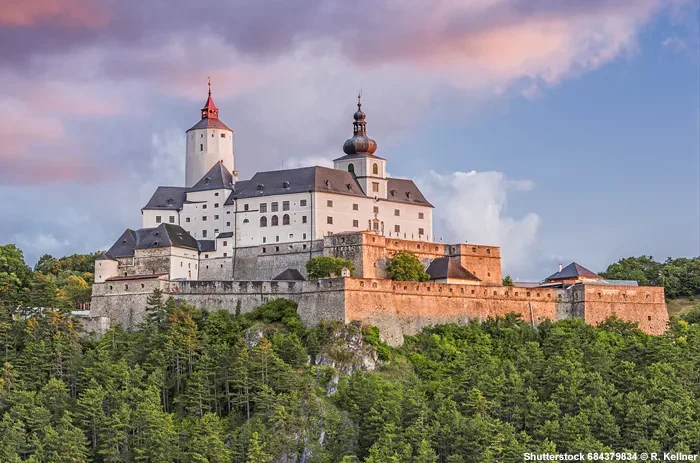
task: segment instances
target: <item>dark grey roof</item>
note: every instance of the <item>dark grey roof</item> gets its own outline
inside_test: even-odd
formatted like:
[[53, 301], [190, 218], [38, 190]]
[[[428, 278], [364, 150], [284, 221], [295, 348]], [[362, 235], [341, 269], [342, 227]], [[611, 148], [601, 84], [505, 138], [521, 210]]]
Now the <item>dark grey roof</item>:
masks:
[[228, 189], [232, 189], [232, 175], [224, 165], [222, 161], [218, 161], [189, 191], [202, 191], [227, 188]]
[[135, 249], [145, 249], [171, 246], [198, 249], [196, 240], [186, 231], [181, 226], [170, 224], [162, 224], [155, 228], [147, 228], [136, 230], [127, 229], [106, 253], [108, 257], [133, 257]]
[[186, 198], [186, 193], [189, 189], [185, 187], [175, 187], [159, 186], [143, 209], [149, 210], [181, 210]]
[[227, 203], [231, 200], [236, 199], [293, 193], [297, 193], [313, 191], [328, 192], [353, 196], [365, 196], [358, 182], [349, 172], [318, 166], [284, 170], [261, 172], [256, 173], [250, 180], [243, 182], [238, 182]]
[[112, 257], [108, 256], [106, 253], [102, 253], [96, 260], [117, 260]]
[[199, 122], [185, 132], [197, 129], [219, 129], [228, 130], [232, 132], [232, 130], [223, 123], [220, 119], [216, 118], [202, 118]]
[[216, 236], [217, 240], [219, 238], [229, 238], [233, 237], [233, 232], [223, 232], [225, 233], [221, 233]]
[[580, 277], [585, 277], [602, 279], [603, 278], [575, 262], [572, 263], [563, 268], [562, 270], [553, 274], [546, 278], [546, 281], [550, 280], [563, 279], [575, 278]]
[[388, 178], [387, 181], [387, 200], [397, 202], [433, 207], [423, 195], [413, 181], [408, 179]]
[[211, 252], [216, 250], [216, 247], [215, 240], [198, 240], [197, 242], [199, 251], [202, 252]]
[[289, 268], [273, 278], [273, 281], [305, 281], [305, 279], [301, 273], [296, 269]]
[[236, 193], [243, 190], [247, 188], [250, 181], [248, 180], [243, 180], [236, 182], [233, 187], [233, 190], [225, 202], [224, 205], [233, 205], [235, 198]]
[[467, 270], [455, 259], [448, 257], [441, 257], [433, 260], [426, 271], [432, 280], [441, 279], [459, 279], [466, 280], [479, 281], [481, 280]]

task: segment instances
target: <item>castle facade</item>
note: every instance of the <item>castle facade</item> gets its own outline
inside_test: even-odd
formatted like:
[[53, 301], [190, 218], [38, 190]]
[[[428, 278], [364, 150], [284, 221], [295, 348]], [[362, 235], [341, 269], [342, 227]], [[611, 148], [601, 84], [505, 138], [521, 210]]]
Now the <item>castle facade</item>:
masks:
[[[662, 288], [642, 288], [634, 282], [607, 281], [574, 262], [540, 282], [503, 286], [499, 246], [435, 243], [432, 228], [432, 206], [411, 180], [387, 177], [386, 160], [376, 155], [377, 143], [367, 136], [366, 117], [359, 98], [353, 120], [353, 135], [343, 144], [343, 155], [334, 160], [334, 169], [317, 166], [255, 173], [249, 180], [240, 180], [234, 168], [233, 131], [221, 121], [210, 91], [199, 122], [187, 131], [185, 186], [159, 186], [142, 210], [142, 229], [127, 229], [104, 255], [96, 260], [92, 304], [85, 324], [98, 332], [114, 322], [131, 328], [143, 319], [147, 296], [156, 288], [204, 309], [250, 310], [272, 298], [285, 297], [298, 301], [302, 321], [311, 325], [321, 320], [359, 321], [378, 326], [383, 336], [395, 345], [401, 343], [404, 334], [412, 334], [431, 324], [464, 321], [515, 312], [534, 323], [578, 316], [594, 324], [614, 313], [651, 333], [662, 333], [668, 320]], [[398, 250], [409, 250], [420, 258], [432, 280], [423, 283], [387, 281], [386, 262]], [[314, 256], [344, 257], [354, 262], [355, 274], [351, 277], [306, 282], [305, 261]]]

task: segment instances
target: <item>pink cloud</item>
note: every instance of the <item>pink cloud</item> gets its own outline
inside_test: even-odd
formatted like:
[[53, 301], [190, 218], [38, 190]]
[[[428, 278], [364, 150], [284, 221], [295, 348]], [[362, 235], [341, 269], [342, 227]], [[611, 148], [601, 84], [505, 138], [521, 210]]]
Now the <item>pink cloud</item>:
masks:
[[119, 100], [107, 95], [98, 94], [99, 90], [80, 83], [70, 84], [48, 83], [34, 86], [27, 90], [23, 99], [25, 103], [35, 108], [39, 108], [43, 114], [59, 114], [72, 116], [85, 117], [89, 116], [100, 117], [114, 116], [121, 112], [122, 104]]
[[59, 24], [66, 27], [86, 27], [93, 28], [107, 25], [109, 17], [105, 11], [97, 7], [95, 2], [88, 0], [7, 0], [0, 9], [0, 24], [18, 27], [29, 27], [44, 24]]

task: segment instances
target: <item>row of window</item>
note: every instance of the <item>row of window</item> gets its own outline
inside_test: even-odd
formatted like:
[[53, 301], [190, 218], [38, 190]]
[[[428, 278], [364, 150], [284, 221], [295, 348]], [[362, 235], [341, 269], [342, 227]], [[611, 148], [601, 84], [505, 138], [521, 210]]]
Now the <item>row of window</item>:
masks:
[[[279, 202], [270, 202], [270, 212], [277, 212], [279, 209]], [[267, 207], [267, 203], [259, 203], [259, 209], [260, 213], [267, 213], [268, 209]], [[290, 210], [290, 201], [282, 201], [282, 210], [286, 211]], [[307, 200], [303, 199], [305, 200], [300, 200], [300, 207], [307, 207]], [[243, 204], [243, 211], [249, 211], [249, 204]]]
[[[162, 217], [160, 216], [156, 216], [155, 219], [156, 223], [162, 223]], [[175, 216], [169, 216], [169, 223], [174, 224], [175, 222]]]
[[[220, 138], [226, 138], [226, 134], [225, 133], [221, 133], [220, 136]], [[212, 137], [215, 137], [215, 133], [213, 131], [211, 134]], [[200, 134], [200, 138], [203, 138], [204, 136], [204, 134]], [[190, 139], [193, 139], [194, 137], [194, 135], [192, 135], [191, 134]]]
[[[273, 215], [270, 220], [270, 226], [279, 226], [279, 219], [277, 215]], [[284, 214], [282, 217], [282, 225], [290, 225], [290, 218], [289, 214]], [[262, 216], [260, 219], [260, 227], [268, 227], [268, 220], [266, 216]], [[307, 216], [302, 216], [302, 224], [307, 224]], [[248, 220], [245, 218], [244, 223]]]
[[[303, 233], [302, 236], [302, 240], [306, 240], [307, 238], [307, 233]], [[262, 242], [264, 245], [267, 241], [267, 237], [262, 237]], [[279, 242], [280, 240], [280, 236], [278, 235], [276, 236], [275, 237], [275, 242]], [[289, 234], [289, 238], [290, 240], [294, 238], [294, 234]], [[306, 247], [303, 248], [306, 249]]]
[[[373, 175], [379, 175], [379, 167], [377, 163], [374, 163], [372, 167], [372, 171]], [[355, 172], [355, 168], [354, 164], [350, 163], [348, 165], [348, 172], [354, 173]]]

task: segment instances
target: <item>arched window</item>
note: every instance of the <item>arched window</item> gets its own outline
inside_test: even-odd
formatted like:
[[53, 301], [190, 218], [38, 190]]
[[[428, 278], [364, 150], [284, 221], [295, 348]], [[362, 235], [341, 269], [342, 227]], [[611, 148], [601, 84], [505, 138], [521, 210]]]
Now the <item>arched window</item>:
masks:
[[267, 217], [264, 216], [260, 218], [260, 227], [267, 227]]
[[277, 226], [279, 225], [278, 220], [278, 216], [274, 215], [271, 218], [271, 226]]
[[379, 175], [379, 168], [377, 163], [374, 163], [373, 166], [373, 174], [375, 175]]
[[348, 166], [348, 172], [353, 173], [355, 172], [354, 165], [355, 164], [350, 163]]
[[290, 223], [290, 216], [288, 214], [284, 214], [283, 217], [283, 225], [289, 225]]

